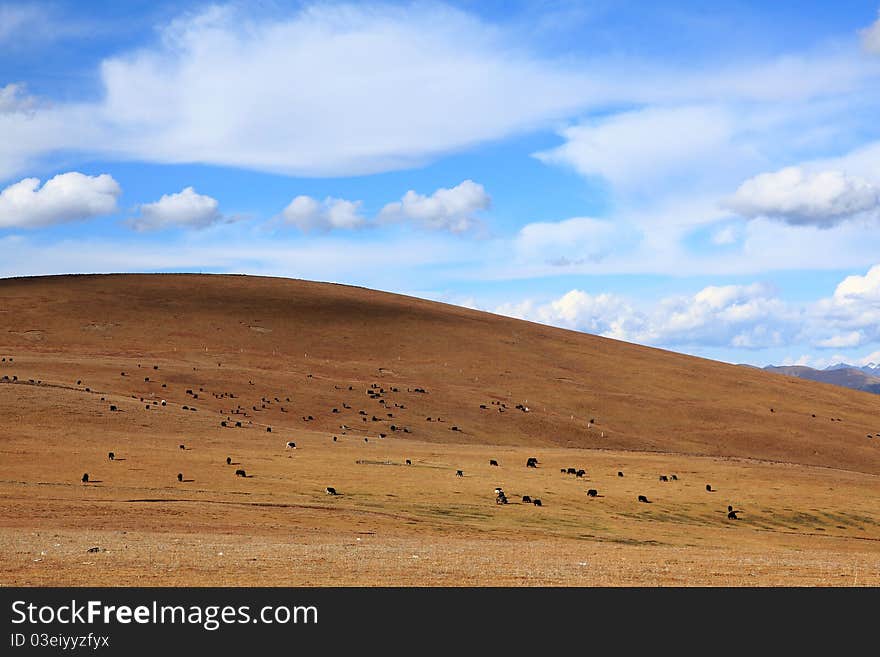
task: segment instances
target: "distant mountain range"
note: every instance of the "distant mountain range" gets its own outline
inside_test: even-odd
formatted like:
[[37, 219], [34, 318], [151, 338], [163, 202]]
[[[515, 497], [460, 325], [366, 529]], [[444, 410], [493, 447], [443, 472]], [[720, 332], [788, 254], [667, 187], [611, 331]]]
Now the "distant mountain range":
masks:
[[872, 363], [861, 367], [842, 363], [838, 363], [821, 370], [803, 366], [769, 366], [762, 368], [767, 371], [840, 386], [873, 393], [880, 394], [880, 365]]

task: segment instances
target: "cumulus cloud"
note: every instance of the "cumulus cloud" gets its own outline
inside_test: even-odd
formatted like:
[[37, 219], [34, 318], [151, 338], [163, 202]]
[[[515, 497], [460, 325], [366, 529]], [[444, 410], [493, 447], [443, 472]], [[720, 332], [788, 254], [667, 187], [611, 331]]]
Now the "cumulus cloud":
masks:
[[837, 285], [833, 294], [814, 303], [811, 308], [813, 331], [818, 335], [831, 333], [830, 336], [818, 342], [818, 346], [831, 347], [850, 347], [880, 340], [880, 265], [875, 265], [864, 275], [852, 275], [847, 277]]
[[136, 231], [151, 231], [174, 227], [194, 228], [198, 229], [210, 226], [223, 220], [223, 216], [219, 210], [219, 204], [217, 200], [209, 196], [199, 194], [190, 186], [177, 193], [164, 195], [157, 201], [139, 205], [140, 216], [129, 219], [128, 224]]
[[775, 172], [760, 174], [742, 183], [733, 196], [724, 203], [727, 208], [747, 218], [764, 217], [779, 219], [794, 225], [806, 224], [821, 227], [829, 227], [860, 214], [880, 210], [880, 186], [858, 177], [852, 177], [840, 171], [809, 172], [800, 167], [788, 167]]
[[388, 222], [403, 221], [412, 221], [428, 229], [462, 233], [474, 228], [478, 223], [477, 214], [491, 206], [491, 200], [483, 186], [469, 179], [452, 188], [440, 188], [429, 196], [419, 194], [412, 190], [408, 191], [400, 201], [387, 204], [381, 211], [379, 216], [380, 220]]
[[0, 194], [0, 228], [16, 227], [32, 228], [86, 219], [114, 213], [117, 209], [117, 199], [121, 193], [120, 185], [108, 174], [90, 176], [77, 172], [70, 172], [54, 176], [40, 187], [40, 178], [26, 178], [5, 188]]
[[550, 302], [540, 304], [529, 300], [500, 306], [495, 312], [557, 326], [594, 333], [612, 338], [656, 346], [675, 347], [699, 345], [757, 349], [785, 344], [785, 340], [796, 333], [798, 312], [779, 299], [764, 284], [709, 286], [690, 296], [666, 297], [645, 310], [623, 297], [607, 293], [593, 294], [575, 289]]
[[863, 48], [868, 52], [876, 54], [880, 54], [880, 16], [872, 25], [860, 31], [861, 40]]
[[644, 324], [645, 318], [639, 313], [622, 297], [607, 293], [591, 294], [575, 288], [558, 298], [543, 304], [530, 300], [503, 304], [495, 308], [495, 313], [517, 318], [570, 329], [611, 336], [633, 330], [637, 330]]
[[327, 231], [337, 229], [349, 230], [360, 228], [366, 225], [366, 221], [360, 212], [362, 202], [328, 197], [321, 202], [309, 196], [301, 195], [294, 198], [281, 213], [284, 222], [294, 226], [305, 232], [314, 231]]

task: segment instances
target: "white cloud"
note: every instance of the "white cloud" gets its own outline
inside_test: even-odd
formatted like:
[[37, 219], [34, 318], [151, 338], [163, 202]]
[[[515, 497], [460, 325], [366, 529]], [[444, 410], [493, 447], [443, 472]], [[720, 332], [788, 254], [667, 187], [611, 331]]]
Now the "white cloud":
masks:
[[465, 232], [478, 225], [477, 213], [490, 208], [491, 200], [483, 186], [469, 179], [452, 188], [440, 188], [429, 196], [419, 194], [412, 190], [406, 192], [400, 201], [387, 204], [380, 212], [380, 221], [413, 221], [426, 228], [434, 230], [443, 230], [455, 233]]
[[864, 340], [864, 334], [860, 331], [854, 331], [844, 334], [838, 334], [816, 342], [816, 346], [823, 348], [848, 348], [860, 346]]
[[90, 176], [77, 172], [69, 172], [54, 176], [41, 187], [39, 178], [27, 178], [5, 188], [0, 194], [0, 228], [16, 227], [31, 228], [86, 219], [114, 213], [117, 209], [116, 202], [122, 191], [117, 182], [108, 174]]
[[173, 227], [204, 228], [224, 220], [219, 210], [219, 204], [217, 200], [209, 196], [198, 194], [193, 187], [187, 187], [178, 193], [163, 195], [158, 201], [139, 205], [140, 216], [128, 220], [129, 225], [136, 231], [150, 231]]
[[520, 229], [514, 241], [514, 249], [520, 262], [540, 262], [559, 267], [575, 266], [599, 262], [623, 241], [620, 229], [611, 222], [587, 217], [576, 217], [557, 222], [536, 222], [528, 224]]
[[858, 177], [852, 177], [841, 171], [826, 171], [811, 173], [800, 167], [788, 167], [772, 173], [763, 173], [743, 182], [732, 197], [723, 203], [730, 209], [747, 218], [764, 217], [777, 218], [794, 225], [807, 224], [823, 227], [827, 227], [858, 215], [880, 209], [880, 186]]
[[625, 299], [616, 295], [605, 293], [594, 295], [575, 288], [555, 300], [542, 304], [529, 300], [499, 305], [494, 311], [499, 314], [565, 328], [609, 336], [621, 334], [643, 325], [644, 317], [635, 311]]
[[495, 312], [548, 324], [595, 333], [612, 338], [657, 346], [720, 346], [756, 349], [781, 345], [798, 331], [798, 312], [779, 299], [763, 284], [748, 285], [709, 286], [690, 296], [669, 297], [661, 299], [646, 309], [640, 309], [632, 302], [618, 295], [603, 293], [594, 295], [575, 289], [550, 302], [540, 304], [530, 300], [499, 306]]
[[348, 230], [360, 228], [366, 225], [366, 220], [360, 213], [361, 201], [351, 201], [329, 197], [322, 202], [308, 196], [301, 195], [294, 198], [281, 214], [286, 224], [295, 226], [304, 232], [313, 231], [327, 231], [335, 229], [341, 229]]
[[880, 54], [880, 16], [872, 25], [860, 31], [861, 39], [863, 48], [869, 53]]
[[810, 309], [812, 320], [812, 331], [817, 335], [832, 333], [830, 336], [818, 342], [818, 346], [839, 347], [851, 347], [880, 340], [880, 265], [875, 265], [864, 276], [858, 275], [848, 276], [838, 284], [832, 296], [815, 302]]
[[566, 165], [585, 176], [601, 176], [619, 188], [634, 188], [651, 184], [658, 179], [671, 177], [691, 169], [695, 163], [725, 147], [730, 141], [734, 128], [734, 120], [724, 108], [711, 106], [680, 106], [676, 107], [655, 107], [616, 114], [605, 118], [587, 121], [561, 130], [565, 143], [555, 148], [534, 154], [538, 159], [546, 163]]
[[14, 83], [10, 83], [0, 88], [0, 114], [11, 114], [16, 112], [25, 113], [29, 113], [33, 111], [36, 106], [36, 99], [26, 93], [24, 85]]
[[199, 14], [182, 16], [162, 31], [161, 45], [104, 61], [101, 71], [107, 97], [101, 111], [112, 127], [116, 148], [148, 159], [166, 162], [194, 161], [251, 168], [294, 175], [342, 176], [399, 169], [421, 164], [431, 157], [526, 129], [571, 111], [586, 98], [585, 77], [544, 65], [505, 42], [497, 30], [460, 11], [436, 5], [395, 8], [390, 6], [312, 5], [288, 17], [251, 18], [230, 7], [214, 7]]
[[[343, 176], [409, 168], [473, 145], [539, 129], [587, 112], [634, 106], [647, 108], [571, 128], [572, 145], [545, 154], [582, 170], [632, 182], [644, 174], [653, 178], [668, 167], [686, 177], [688, 162], [711, 160], [716, 168], [729, 165], [711, 154], [752, 153], [752, 145], [730, 144], [731, 129], [740, 123], [741, 103], [779, 103], [777, 123], [797, 115], [808, 100], [857, 91], [876, 80], [877, 66], [846, 51], [793, 55], [717, 70], [685, 69], [605, 56], [565, 60], [543, 58], [522, 44], [521, 34], [509, 25], [490, 24], [464, 11], [434, 3], [408, 5], [314, 4], [292, 11], [245, 12], [241, 3], [186, 13], [160, 28], [155, 41], [104, 60], [100, 67], [100, 101], [58, 104], [40, 109], [31, 125], [0, 119], [0, 176], [10, 175], [57, 150], [152, 162], [198, 162], [305, 176]], [[810, 130], [797, 129], [798, 140]], [[837, 114], [852, 113], [851, 104]], [[780, 130], [767, 130], [777, 140]]]
[[719, 227], [711, 236], [711, 242], [716, 245], [720, 246], [724, 246], [736, 243], [741, 239], [741, 232], [738, 226], [732, 225]]

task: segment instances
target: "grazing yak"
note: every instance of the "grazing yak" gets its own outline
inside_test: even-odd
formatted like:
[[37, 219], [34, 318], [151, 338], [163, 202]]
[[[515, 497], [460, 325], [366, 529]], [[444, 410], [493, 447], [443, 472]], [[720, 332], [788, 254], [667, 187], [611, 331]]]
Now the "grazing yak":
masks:
[[576, 477], [581, 478], [585, 476], [586, 472], [585, 470], [581, 469], [576, 471]]
[[235, 475], [241, 477], [247, 477], [246, 472], [244, 469], [238, 469], [235, 471]]
[[411, 465], [412, 463], [411, 459], [406, 459], [405, 462], [406, 465]]
[[527, 460], [526, 467], [535, 468], [537, 468], [538, 460], [536, 457], [529, 457]]
[[668, 482], [669, 480], [667, 476], [665, 475], [660, 475], [659, 477], [659, 481], [664, 482]]
[[178, 473], [177, 478], [179, 482], [182, 482], [183, 480], [183, 475], [182, 473]]
[[326, 487], [325, 492], [329, 495], [339, 495], [334, 487]]
[[489, 461], [489, 465], [492, 466], [499, 466], [499, 465], [498, 461], [494, 459], [490, 459]]
[[711, 484], [706, 484], [706, 491], [710, 492], [714, 492], [714, 490], [712, 488]]
[[88, 483], [89, 481], [89, 477], [88, 473], [84, 473], [81, 480], [83, 484], [84, 483]]
[[289, 449], [295, 449], [296, 447], [296, 443], [292, 441], [288, 441], [286, 444], [286, 448]]
[[232, 462], [231, 457], [227, 457], [226, 460], [227, 465], [231, 465]]
[[624, 475], [622, 471], [618, 471], [617, 476], [619, 477], [623, 477]]
[[595, 489], [589, 489], [586, 494], [590, 497], [597, 497], [599, 492]]
[[111, 451], [111, 452], [108, 453], [108, 459], [112, 461], [115, 460], [115, 453]]
[[456, 476], [459, 477], [463, 477], [463, 471], [461, 470], [457, 470], [456, 472]]
[[531, 497], [527, 495], [523, 495], [525, 496], [522, 496], [522, 502], [525, 503], [532, 503]]
[[734, 520], [738, 520], [738, 519], [737, 515], [738, 511], [735, 511], [732, 506], [728, 505], [728, 519]]
[[645, 503], [649, 503], [649, 501], [646, 496], [642, 495], [639, 495], [638, 498], [638, 502]]
[[542, 502], [540, 499], [536, 498], [535, 497], [532, 501], [533, 505], [536, 506], [542, 506]]

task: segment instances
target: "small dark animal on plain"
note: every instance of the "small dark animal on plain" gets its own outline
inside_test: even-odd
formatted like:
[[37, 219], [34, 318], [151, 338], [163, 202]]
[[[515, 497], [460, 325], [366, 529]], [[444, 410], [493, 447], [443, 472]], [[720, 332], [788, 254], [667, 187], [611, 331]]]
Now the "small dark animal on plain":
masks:
[[116, 411], [118, 410], [116, 405], [110, 405], [110, 410], [111, 412]]
[[728, 519], [734, 520], [738, 520], [737, 514], [738, 512], [734, 510], [732, 506], [728, 505]]
[[589, 489], [586, 494], [590, 497], [597, 497], [599, 492], [595, 489]]
[[542, 501], [539, 499], [536, 498], [532, 500], [533, 505], [536, 506], [542, 506]]
[[179, 447], [179, 449], [184, 450], [186, 449], [184, 444], [180, 444]]
[[531, 496], [525, 495], [523, 496], [522, 497], [522, 502], [525, 503], [531, 503], [532, 501], [530, 497]]
[[232, 457], [227, 457], [226, 460], [227, 465], [230, 465], [232, 463], [231, 458]]
[[463, 471], [461, 470], [457, 470], [456, 472], [456, 476], [461, 477], [463, 477]]
[[706, 491], [710, 492], [714, 492], [712, 488], [711, 484], [707, 484], [706, 487]]
[[494, 459], [490, 459], [489, 461], [489, 465], [492, 466], [499, 466], [499, 465], [498, 461]]
[[266, 430], [267, 432], [271, 432], [272, 430], [272, 428], [271, 427], [267, 427]]
[[109, 452], [108, 455], [108, 459], [112, 461], [115, 460], [115, 453], [113, 452]]
[[411, 465], [412, 463], [413, 462], [409, 459], [406, 459], [405, 462], [406, 465]]
[[183, 480], [183, 475], [182, 473], [178, 473], [177, 478], [179, 482], [182, 482]]
[[84, 473], [81, 480], [84, 483], [88, 483], [89, 479], [89, 477], [88, 473]]
[[238, 476], [242, 477], [246, 477], [246, 471], [243, 469], [239, 469], [235, 471], [235, 475]]
[[662, 482], [668, 482], [669, 480], [667, 476], [665, 475], [661, 475], [658, 479]]
[[575, 473], [576, 475], [576, 477], [580, 478], [584, 477], [586, 473], [585, 470], [581, 469]]
[[673, 474], [671, 476], [670, 474], [670, 479], [674, 481], [676, 481], [678, 480], [677, 475]]
[[646, 496], [642, 495], [639, 495], [638, 498], [638, 502], [645, 503], [649, 503], [649, 501]]
[[617, 475], [618, 477], [622, 477], [624, 476], [623, 472], [619, 471], [618, 471]]
[[336, 495], [338, 494], [335, 488], [333, 487], [326, 487], [326, 493], [330, 495]]

